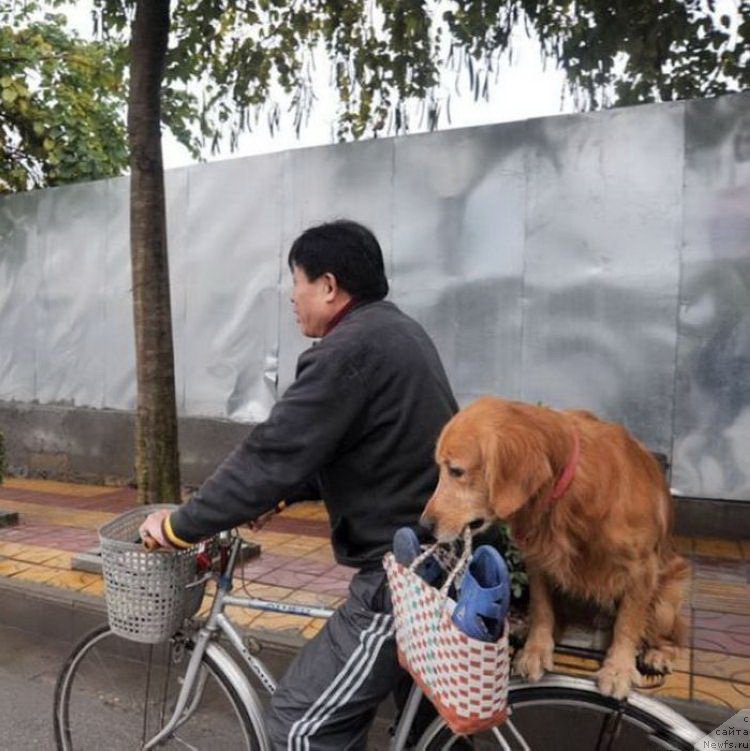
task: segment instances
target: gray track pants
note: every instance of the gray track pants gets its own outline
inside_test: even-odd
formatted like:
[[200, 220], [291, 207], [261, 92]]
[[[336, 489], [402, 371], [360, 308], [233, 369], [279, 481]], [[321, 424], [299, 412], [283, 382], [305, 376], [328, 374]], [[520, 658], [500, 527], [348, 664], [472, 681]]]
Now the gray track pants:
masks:
[[302, 649], [286, 673], [273, 697], [267, 718], [270, 735], [275, 751], [341, 751], [365, 748], [367, 734], [379, 704], [406, 676], [397, 663], [390, 602], [384, 571], [358, 572], [353, 578], [346, 602], [337, 610], [317, 636]]

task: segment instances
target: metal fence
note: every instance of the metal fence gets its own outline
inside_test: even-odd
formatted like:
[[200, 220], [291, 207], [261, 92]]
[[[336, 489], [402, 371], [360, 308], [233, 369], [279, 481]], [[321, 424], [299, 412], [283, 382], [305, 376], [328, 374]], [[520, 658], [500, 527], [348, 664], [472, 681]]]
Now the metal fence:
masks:
[[[370, 225], [383, 243], [394, 301], [423, 323], [434, 338], [462, 404], [488, 393], [561, 407], [584, 407], [625, 424], [650, 447], [671, 457], [673, 486], [688, 496], [750, 500], [750, 94], [739, 94], [706, 101], [646, 106], [303, 150], [194, 166], [167, 173], [168, 217], [179, 407], [182, 414], [259, 421], [292, 378], [297, 355], [307, 344], [297, 332], [290, 309], [286, 251], [296, 234], [311, 223], [347, 216]], [[0, 399], [123, 409], [135, 407], [135, 385], [128, 243], [128, 180], [116, 179], [7, 197], [0, 200]]]

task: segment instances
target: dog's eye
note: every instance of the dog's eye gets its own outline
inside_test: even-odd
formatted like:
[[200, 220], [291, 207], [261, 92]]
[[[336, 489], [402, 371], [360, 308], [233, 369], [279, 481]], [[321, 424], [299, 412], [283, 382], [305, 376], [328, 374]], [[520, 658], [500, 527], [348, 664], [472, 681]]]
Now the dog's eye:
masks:
[[465, 474], [465, 470], [459, 467], [449, 466], [448, 471], [449, 475], [455, 478], [460, 478]]

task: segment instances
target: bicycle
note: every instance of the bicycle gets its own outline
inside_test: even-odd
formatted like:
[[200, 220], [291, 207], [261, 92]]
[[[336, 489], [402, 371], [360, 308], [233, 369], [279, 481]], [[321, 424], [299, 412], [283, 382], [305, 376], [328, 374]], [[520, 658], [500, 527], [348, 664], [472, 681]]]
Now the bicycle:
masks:
[[[221, 565], [210, 576], [216, 586], [206, 620], [190, 619], [165, 645], [142, 645], [115, 636], [105, 624], [78, 642], [59, 674], [55, 692], [54, 720], [57, 748], [61, 751], [173, 748], [271, 750], [263, 718], [263, 704], [254, 682], [270, 696], [277, 682], [258, 654], [261, 645], [252, 637], [243, 638], [226, 611], [232, 607], [323, 618], [331, 616], [331, 609], [233, 595], [233, 580], [243, 541], [239, 534], [222, 533], [219, 542]], [[624, 702], [601, 695], [591, 679], [552, 674], [533, 684], [511, 678], [509, 693], [510, 718], [504, 725], [469, 739], [453, 734], [438, 715], [413, 746], [407, 743], [423, 693], [414, 686], [392, 734], [389, 751], [445, 751], [452, 748], [521, 750], [562, 749], [561, 731], [572, 726], [577, 736], [565, 738], [570, 748], [602, 751], [660, 749], [691, 751], [704, 734], [674, 710], [654, 699], [635, 692]], [[135, 678], [143, 685], [143, 695], [136, 695], [129, 687]], [[99, 700], [97, 717], [90, 716], [91, 697]], [[602, 654], [591, 650], [586, 656], [596, 657]]]

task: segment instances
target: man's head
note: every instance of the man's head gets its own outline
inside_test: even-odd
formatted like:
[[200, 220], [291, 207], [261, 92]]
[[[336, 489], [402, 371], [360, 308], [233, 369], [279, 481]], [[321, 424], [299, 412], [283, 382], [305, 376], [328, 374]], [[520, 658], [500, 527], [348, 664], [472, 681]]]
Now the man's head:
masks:
[[388, 294], [388, 283], [385, 274], [382, 251], [373, 233], [365, 227], [352, 221], [340, 220], [309, 228], [292, 243], [288, 259], [294, 282], [292, 300], [301, 330], [307, 336], [316, 337], [324, 335], [333, 318], [351, 301], [365, 302], [383, 299]]

